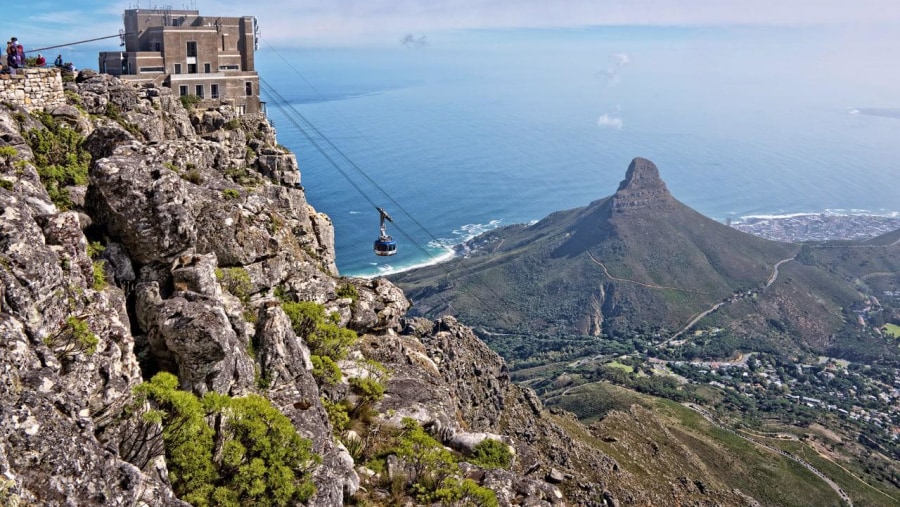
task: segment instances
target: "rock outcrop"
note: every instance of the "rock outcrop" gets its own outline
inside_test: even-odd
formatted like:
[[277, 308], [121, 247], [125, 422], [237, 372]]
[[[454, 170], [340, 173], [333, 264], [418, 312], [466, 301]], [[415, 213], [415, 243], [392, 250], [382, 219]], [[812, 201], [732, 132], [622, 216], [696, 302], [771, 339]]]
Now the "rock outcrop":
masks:
[[633, 159], [627, 170], [625, 178], [620, 184], [613, 198], [613, 209], [617, 212], [635, 211], [645, 209], [662, 210], [674, 207], [675, 202], [666, 185], [660, 177], [658, 169], [652, 161], [638, 157]]

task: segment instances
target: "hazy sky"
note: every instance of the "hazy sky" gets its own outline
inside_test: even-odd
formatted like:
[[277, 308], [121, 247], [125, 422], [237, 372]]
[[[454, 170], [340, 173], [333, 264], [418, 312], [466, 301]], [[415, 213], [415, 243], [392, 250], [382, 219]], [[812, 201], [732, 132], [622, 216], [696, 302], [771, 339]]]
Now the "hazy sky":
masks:
[[684, 26], [763, 25], [789, 26], [823, 25], [836, 26], [875, 38], [895, 32], [900, 20], [900, 1], [896, 0], [290, 0], [219, 0], [215, 1], [189, 0], [179, 2], [87, 0], [40, 0], [32, 2], [4, 2], [3, 29], [7, 38], [15, 35], [27, 44], [52, 45], [115, 34], [122, 28], [121, 13], [128, 8], [188, 8], [212, 15], [250, 15], [258, 17], [264, 40], [277, 46], [339, 46], [395, 44], [408, 34], [430, 38], [448, 30], [522, 28], [551, 28], [614, 25], [661, 25]]

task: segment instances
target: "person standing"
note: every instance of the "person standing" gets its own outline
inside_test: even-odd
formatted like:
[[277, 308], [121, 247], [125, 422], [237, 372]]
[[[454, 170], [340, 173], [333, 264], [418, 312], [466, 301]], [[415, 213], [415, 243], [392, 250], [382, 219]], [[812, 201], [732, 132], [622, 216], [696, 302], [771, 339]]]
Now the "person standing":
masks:
[[16, 75], [16, 71], [19, 67], [19, 63], [18, 52], [16, 45], [14, 42], [15, 38], [7, 44], [7, 65], [9, 69], [10, 75]]
[[39, 53], [34, 64], [38, 67], [44, 67], [46, 64], [46, 59]]

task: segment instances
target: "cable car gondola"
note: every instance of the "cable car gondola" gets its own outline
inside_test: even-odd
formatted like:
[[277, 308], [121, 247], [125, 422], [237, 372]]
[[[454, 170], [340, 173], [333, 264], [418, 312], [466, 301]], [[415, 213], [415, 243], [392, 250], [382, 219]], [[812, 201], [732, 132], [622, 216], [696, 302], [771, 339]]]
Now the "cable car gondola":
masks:
[[385, 225], [385, 219], [393, 223], [393, 221], [390, 215], [382, 208], [376, 207], [380, 214], [380, 236], [374, 243], [374, 253], [379, 256], [391, 256], [397, 254], [397, 246], [392, 237], [386, 234]]

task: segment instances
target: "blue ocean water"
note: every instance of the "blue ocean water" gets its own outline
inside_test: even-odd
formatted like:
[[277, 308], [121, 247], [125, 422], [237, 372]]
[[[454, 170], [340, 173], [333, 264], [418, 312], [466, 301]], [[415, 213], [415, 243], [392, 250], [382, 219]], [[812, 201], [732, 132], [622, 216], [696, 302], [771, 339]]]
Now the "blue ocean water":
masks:
[[[898, 149], [900, 119], [853, 114], [858, 107], [900, 107], [890, 80], [874, 79], [883, 61], [841, 61], [845, 42], [828, 32], [811, 30], [627, 28], [614, 29], [462, 32], [431, 37], [425, 47], [284, 49], [263, 45], [257, 55], [257, 71], [291, 106], [285, 109], [262, 89], [281, 144], [296, 153], [309, 202], [335, 222], [338, 267], [343, 275], [372, 276], [444, 259], [448, 247], [495, 226], [539, 220], [553, 211], [578, 207], [614, 192], [633, 156], [653, 159], [674, 197], [717, 221], [754, 214], [781, 214], [842, 209], [878, 213], [900, 211]], [[378, 236], [378, 205], [395, 218], [388, 230], [400, 244], [400, 253], [388, 259], [372, 255], [372, 243]], [[312, 134], [326, 154], [322, 155], [297, 127], [295, 112], [313, 124], [340, 152]]]

